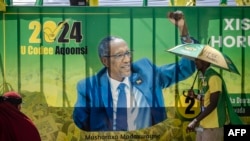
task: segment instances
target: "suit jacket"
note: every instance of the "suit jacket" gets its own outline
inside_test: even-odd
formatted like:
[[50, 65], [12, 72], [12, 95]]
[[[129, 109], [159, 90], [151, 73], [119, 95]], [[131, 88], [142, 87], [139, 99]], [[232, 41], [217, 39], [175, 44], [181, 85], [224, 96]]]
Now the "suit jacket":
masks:
[[[129, 78], [131, 83], [133, 87], [135, 87], [145, 96], [147, 101], [150, 106], [151, 115], [151, 119], [152, 125], [156, 124], [166, 119], [166, 110], [163, 99], [162, 89], [187, 78], [193, 74], [195, 70], [195, 66], [194, 62], [187, 59], [182, 58], [178, 63], [169, 64], [158, 67], [152, 64], [148, 59], [144, 58], [137, 61], [132, 64], [132, 72]], [[88, 131], [113, 131], [113, 117], [112, 96], [109, 81], [107, 75], [107, 70], [108, 69], [104, 68], [97, 73], [97, 74], [93, 76], [79, 81], [77, 85], [78, 96], [73, 113], [73, 119], [75, 123], [80, 129]]]

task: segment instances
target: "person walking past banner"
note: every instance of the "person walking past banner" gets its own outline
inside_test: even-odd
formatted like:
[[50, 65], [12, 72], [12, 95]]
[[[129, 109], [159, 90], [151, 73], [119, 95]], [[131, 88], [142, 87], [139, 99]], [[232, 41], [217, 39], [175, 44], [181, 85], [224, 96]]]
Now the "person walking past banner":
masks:
[[1, 97], [0, 95], [0, 141], [41, 141], [41, 138], [39, 133], [37, 129], [33, 123], [30, 118], [20, 111], [21, 110], [22, 98], [20, 94], [14, 91], [4, 93]]

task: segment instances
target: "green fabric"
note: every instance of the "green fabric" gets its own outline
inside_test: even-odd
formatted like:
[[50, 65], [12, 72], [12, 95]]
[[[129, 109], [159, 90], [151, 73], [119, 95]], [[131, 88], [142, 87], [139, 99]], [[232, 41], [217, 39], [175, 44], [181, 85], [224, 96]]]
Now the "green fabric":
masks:
[[220, 5], [227, 5], [227, 0], [220, 0]]
[[[222, 93], [219, 97], [219, 99], [217, 107], [217, 113], [220, 118], [219, 119], [219, 127], [223, 127], [226, 121], [226, 110], [227, 108], [229, 118], [230, 120], [230, 124], [235, 125], [242, 125], [243, 123], [239, 116], [237, 114], [234, 110], [229, 98], [228, 93], [226, 86], [226, 84], [224, 80], [219, 73], [214, 70], [211, 68], [209, 68], [205, 73], [205, 80], [207, 83], [210, 77], [215, 75], [219, 76], [222, 80]], [[207, 86], [203, 87], [203, 91], [206, 92], [209, 88], [208, 84]], [[226, 105], [226, 109], [225, 107]]]
[[143, 0], [143, 6], [148, 6], [148, 0]]
[[11, 0], [4, 0], [6, 5], [13, 5], [13, 1]]
[[36, 6], [43, 6], [43, 0], [36, 0], [35, 5]]

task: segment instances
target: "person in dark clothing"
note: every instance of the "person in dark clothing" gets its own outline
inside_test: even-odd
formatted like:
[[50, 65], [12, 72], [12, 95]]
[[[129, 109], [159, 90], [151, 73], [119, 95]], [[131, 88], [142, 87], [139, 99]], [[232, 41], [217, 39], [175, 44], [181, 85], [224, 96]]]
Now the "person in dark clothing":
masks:
[[23, 113], [21, 111], [22, 98], [20, 94], [14, 91], [4, 93], [1, 97], [0, 95], [0, 140], [3, 141], [41, 141], [41, 138], [39, 133], [37, 129], [29, 117], [28, 117]]

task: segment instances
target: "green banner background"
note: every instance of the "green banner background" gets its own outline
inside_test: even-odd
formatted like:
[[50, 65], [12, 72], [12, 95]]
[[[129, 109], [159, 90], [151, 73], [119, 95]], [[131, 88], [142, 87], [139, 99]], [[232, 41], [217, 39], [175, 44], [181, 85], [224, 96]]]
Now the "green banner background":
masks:
[[[186, 121], [188, 116], [180, 117], [176, 113], [176, 100], [183, 90], [189, 89], [193, 81], [194, 76], [167, 89], [163, 90], [165, 94], [166, 108], [169, 108], [169, 115], [170, 119], [153, 127], [139, 131], [118, 133], [110, 132], [106, 133], [100, 132], [94, 132], [88, 133], [78, 130], [74, 125], [71, 117], [72, 111], [76, 98], [76, 84], [78, 80], [95, 74], [102, 66], [99, 60], [97, 52], [97, 45], [102, 38], [110, 34], [120, 36], [125, 39], [134, 51], [133, 60], [137, 60], [143, 57], [147, 57], [157, 65], [161, 65], [179, 60], [179, 58], [165, 51], [166, 50], [180, 44], [179, 35], [176, 28], [166, 18], [167, 12], [179, 10], [183, 11], [189, 28], [190, 35], [194, 37], [204, 44], [208, 43], [229, 56], [237, 66], [241, 74], [241, 76], [224, 71], [221, 72], [226, 82], [230, 94], [231, 100], [235, 107], [242, 108], [238, 112], [247, 124], [250, 122], [249, 117], [250, 110], [249, 106], [250, 102], [250, 88], [248, 81], [250, 74], [250, 66], [248, 62], [250, 53], [250, 9], [246, 7], [130, 7], [21, 7], [7, 7], [7, 11], [0, 14], [0, 50], [3, 62], [3, 77], [0, 78], [1, 83], [7, 82], [11, 88], [22, 93], [25, 97], [24, 98], [23, 112], [29, 115], [35, 122], [44, 140], [62, 140], [62, 138], [69, 140], [85, 140], [106, 139], [110, 137], [121, 139], [123, 134], [128, 139], [136, 139], [131, 135], [153, 135], [158, 136], [152, 140], [167, 140], [173, 138], [177, 140], [191, 140], [193, 135], [184, 133], [184, 128], [188, 122]], [[57, 45], [60, 48], [80, 48], [87, 49], [83, 54], [55, 54]], [[51, 54], [36, 55], [32, 50], [40, 50], [40, 48], [53, 50]], [[69, 28], [60, 28], [57, 27], [61, 22]], [[77, 38], [69, 36], [75, 34], [79, 31]], [[78, 42], [80, 35], [83, 38]], [[59, 32], [54, 32], [57, 28]]]

